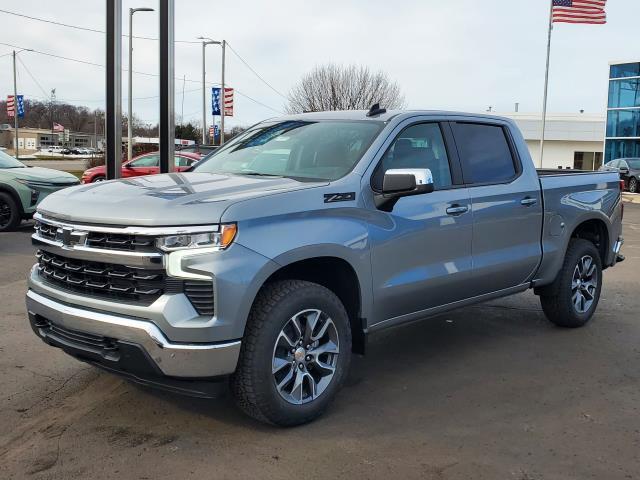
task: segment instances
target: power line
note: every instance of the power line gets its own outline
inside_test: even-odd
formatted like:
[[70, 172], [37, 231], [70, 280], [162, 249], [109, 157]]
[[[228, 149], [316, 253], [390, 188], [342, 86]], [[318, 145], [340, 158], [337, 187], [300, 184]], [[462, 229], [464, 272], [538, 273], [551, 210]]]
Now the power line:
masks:
[[17, 58], [21, 64], [27, 72], [36, 85], [38, 86], [45, 96], [46, 98], [47, 93], [45, 90], [32, 73], [23, 61], [19, 55]]
[[[105, 68], [105, 66], [97, 63], [54, 54], [33, 49], [30, 50], [35, 53], [51, 57], [98, 67]], [[233, 90], [239, 95], [257, 104], [282, 115], [283, 112], [271, 107], [245, 94], [236, 88]], [[132, 71], [137, 74], [148, 76], [159, 77], [159, 74], [154, 74], [146, 72], [142, 72]], [[2, 42], [0, 42], [0, 45], [21, 49], [24, 47]], [[186, 82], [195, 83], [201, 83], [200, 80], [185, 79]], [[208, 86], [217, 86], [220, 84], [208, 82]], [[181, 78], [176, 77], [177, 81]]]
[[245, 61], [243, 57], [239, 55], [237, 51], [227, 42], [227, 45], [230, 49], [243, 64], [267, 86], [277, 94], [283, 98], [283, 99], [288, 100], [288, 98], [276, 89], [270, 84], [259, 74]]
[[[0, 13], [3, 13], [32, 20], [55, 25], [68, 28], [95, 33], [106, 34], [106, 32], [102, 30], [63, 23], [56, 21], [28, 15], [1, 9], [0, 8]], [[139, 36], [133, 36], [133, 38], [144, 40], [158, 41], [158, 38]], [[176, 43], [195, 44], [201, 43], [198, 41], [175, 40]], [[122, 36], [129, 36], [126, 33]]]

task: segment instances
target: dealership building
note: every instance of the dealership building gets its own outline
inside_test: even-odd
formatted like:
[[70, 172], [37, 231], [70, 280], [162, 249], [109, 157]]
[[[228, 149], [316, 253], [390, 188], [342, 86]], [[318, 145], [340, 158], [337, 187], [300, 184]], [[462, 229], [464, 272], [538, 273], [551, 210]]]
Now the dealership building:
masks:
[[605, 118], [601, 115], [591, 115], [582, 113], [568, 114], [547, 114], [544, 154], [544, 162], [540, 166], [540, 144], [542, 128], [542, 114], [512, 113], [499, 113], [497, 114], [513, 119], [521, 130], [526, 142], [535, 165], [539, 168], [572, 168], [584, 170], [596, 170], [603, 164], [603, 155], [605, 124]]
[[640, 62], [634, 62], [610, 63], [606, 137], [605, 161], [621, 158], [640, 157]]

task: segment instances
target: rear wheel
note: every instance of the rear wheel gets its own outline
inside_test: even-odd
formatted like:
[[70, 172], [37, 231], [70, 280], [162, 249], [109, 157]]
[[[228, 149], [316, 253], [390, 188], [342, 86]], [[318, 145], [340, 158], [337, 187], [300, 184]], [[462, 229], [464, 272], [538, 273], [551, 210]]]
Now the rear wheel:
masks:
[[629, 187], [628, 185], [629, 192], [633, 193], [637, 193], [638, 191], [638, 181], [637, 179], [632, 177], [629, 181]]
[[540, 297], [541, 304], [546, 317], [555, 324], [562, 327], [574, 328], [583, 326], [591, 319], [598, 305], [602, 286], [602, 266], [599, 251], [592, 242], [582, 239], [573, 239], [569, 245], [563, 266], [555, 282], [545, 289], [544, 293]]
[[237, 370], [231, 379], [231, 387], [238, 404], [243, 411], [256, 419], [281, 426], [292, 426], [309, 422], [323, 413], [344, 382], [350, 365], [351, 345], [351, 333], [349, 321], [345, 308], [334, 293], [318, 284], [297, 280], [286, 280], [273, 283], [264, 287], [255, 302], [248, 321]]
[[17, 227], [21, 220], [20, 212], [17, 204], [11, 195], [4, 192], [0, 192], [0, 232], [9, 231], [13, 230]]

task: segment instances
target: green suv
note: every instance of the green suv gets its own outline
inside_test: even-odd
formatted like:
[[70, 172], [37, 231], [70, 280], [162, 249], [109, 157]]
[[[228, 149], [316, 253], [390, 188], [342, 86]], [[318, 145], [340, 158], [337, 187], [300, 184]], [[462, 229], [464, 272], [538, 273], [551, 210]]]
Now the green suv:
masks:
[[72, 174], [51, 169], [35, 167], [28, 167], [14, 158], [0, 150], [0, 232], [9, 231], [15, 229], [23, 219], [31, 218], [36, 208], [37, 204], [49, 194], [66, 187], [79, 184], [79, 180]]

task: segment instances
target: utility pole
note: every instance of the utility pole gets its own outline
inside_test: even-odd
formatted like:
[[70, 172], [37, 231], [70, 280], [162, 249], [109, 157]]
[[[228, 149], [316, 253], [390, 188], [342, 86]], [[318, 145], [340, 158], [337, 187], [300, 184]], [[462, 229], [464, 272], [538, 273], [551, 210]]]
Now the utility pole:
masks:
[[225, 99], [225, 68], [226, 40], [222, 40], [222, 54], [221, 85], [221, 105], [220, 112], [221, 116], [220, 137], [220, 146], [224, 145], [225, 135], [225, 108], [226, 104]]
[[132, 33], [133, 23], [133, 15], [137, 12], [150, 12], [155, 10], [151, 8], [129, 8], [129, 60], [128, 83], [128, 142], [128, 160], [131, 160], [133, 148], [133, 136], [132, 132], [133, 128], [132, 97], [133, 58], [133, 37]]
[[15, 156], [18, 161], [19, 158], [19, 140], [18, 117], [18, 105], [17, 86], [16, 63], [16, 56], [17, 54], [15, 50], [13, 50], [13, 69], [14, 91], [14, 121], [15, 135], [14, 133], [15, 141]]
[[199, 36], [198, 39], [202, 40], [202, 145], [207, 143], [208, 130], [207, 125], [207, 104], [206, 97], [207, 99], [206, 76], [206, 46], [211, 44], [220, 45], [221, 42], [213, 40], [207, 37]]

